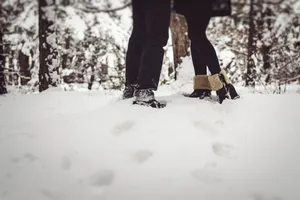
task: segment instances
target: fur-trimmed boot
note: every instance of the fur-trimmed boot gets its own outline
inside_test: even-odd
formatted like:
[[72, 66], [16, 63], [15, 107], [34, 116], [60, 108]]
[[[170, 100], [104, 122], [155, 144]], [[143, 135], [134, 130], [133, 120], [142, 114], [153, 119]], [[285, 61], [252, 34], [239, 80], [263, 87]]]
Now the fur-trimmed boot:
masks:
[[196, 97], [202, 99], [207, 98], [205, 97], [210, 97], [211, 93], [211, 91], [216, 91], [217, 97], [218, 95], [218, 100], [220, 104], [227, 98], [236, 99], [240, 97], [237, 93], [226, 73], [225, 70], [221, 70], [220, 73], [211, 75], [210, 76], [206, 75], [196, 75], [194, 78], [194, 92], [188, 97]]
[[225, 71], [226, 70], [221, 70], [220, 74], [221, 74], [223, 80], [225, 81], [226, 87], [231, 99], [236, 100], [234, 99], [239, 99], [240, 97], [237, 92], [235, 88], [228, 77]]
[[192, 98], [197, 98], [201, 99], [210, 98], [211, 96], [211, 87], [209, 82], [208, 77], [207, 75], [196, 75], [194, 78], [194, 89], [193, 93], [192, 93], [188, 96]]
[[214, 91], [216, 91], [216, 95], [217, 93], [219, 103], [222, 104], [225, 99], [228, 98], [229, 98], [227, 92], [228, 94], [228, 91], [226, 87], [226, 83], [222, 75], [220, 74], [215, 74], [210, 76], [209, 75], [208, 79], [211, 86], [211, 89]]
[[193, 98], [197, 98], [201, 99], [210, 98], [211, 96], [211, 90], [205, 89], [196, 89], [189, 95], [188, 96], [188, 97]]

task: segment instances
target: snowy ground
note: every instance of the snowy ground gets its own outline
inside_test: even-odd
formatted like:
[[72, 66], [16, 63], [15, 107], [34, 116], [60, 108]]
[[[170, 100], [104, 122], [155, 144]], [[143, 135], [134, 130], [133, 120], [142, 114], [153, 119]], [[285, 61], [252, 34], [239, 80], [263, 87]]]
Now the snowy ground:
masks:
[[0, 200], [103, 200], [200, 200], [300, 200], [300, 161], [299, 157], [300, 147], [299, 121], [300, 117], [300, 95], [295, 92], [279, 95], [253, 93], [239, 87], [242, 98], [236, 101], [225, 101], [223, 105], [183, 97], [174, 91], [174, 87], [162, 87], [158, 93], [159, 99], [170, 102], [166, 108], [160, 110], [130, 105], [132, 101], [118, 101], [120, 92], [68, 92], [57, 90], [52, 90], [39, 94], [24, 95], [12, 94], [0, 98]]

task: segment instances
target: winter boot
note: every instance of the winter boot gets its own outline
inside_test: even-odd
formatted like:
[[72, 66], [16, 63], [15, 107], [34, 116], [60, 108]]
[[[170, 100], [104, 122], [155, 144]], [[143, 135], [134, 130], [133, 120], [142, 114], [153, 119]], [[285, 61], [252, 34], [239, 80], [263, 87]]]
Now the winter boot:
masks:
[[226, 70], [221, 70], [221, 72], [220, 73], [222, 77], [225, 82], [226, 86], [226, 88], [230, 96], [230, 98], [236, 100], [234, 99], [239, 99], [240, 97], [236, 91], [235, 87], [232, 84], [225, 71]]
[[240, 97], [237, 93], [229, 78], [224, 70], [221, 70], [220, 73], [211, 75], [210, 76], [204, 75], [198, 75], [194, 77], [194, 92], [189, 96], [192, 97], [198, 97], [201, 99], [205, 98], [210, 96], [211, 92], [212, 91], [216, 91], [218, 98], [219, 103], [222, 104], [222, 103], [227, 97], [228, 99], [230, 94], [231, 99], [237, 99]]
[[220, 73], [221, 74], [215, 74], [208, 77], [211, 87], [212, 90], [217, 92], [215, 93], [217, 94], [219, 103], [222, 104], [225, 99], [228, 98], [228, 91], [227, 89], [225, 80], [224, 76]]
[[189, 97], [193, 98], [197, 97], [196, 98], [204, 99], [211, 96], [211, 88], [210, 83], [208, 77], [210, 76], [204, 75], [196, 75], [194, 78], [194, 91], [193, 93], [189, 95]]
[[211, 96], [211, 90], [205, 89], [196, 89], [189, 95], [188, 96], [188, 97], [193, 98], [198, 98], [203, 99], [212, 97]]
[[133, 98], [135, 89], [136, 89], [136, 85], [129, 85], [124, 87], [126, 88], [123, 90], [123, 98], [124, 100], [127, 99]]
[[235, 100], [240, 98], [240, 97], [236, 91], [236, 90], [232, 84], [227, 84], [227, 86], [226, 86], [228, 91], [231, 98], [231, 99]]
[[217, 93], [219, 103], [222, 104], [225, 99], [229, 99], [228, 92], [226, 88], [227, 87], [222, 87], [222, 88], [216, 91], [216, 95]]
[[200, 92], [199, 99], [204, 99], [212, 97], [211, 96], [211, 90], [205, 89], [204, 89]]
[[134, 102], [132, 103], [135, 105], [139, 105], [146, 106], [154, 108], [163, 108], [167, 105], [166, 104], [161, 103], [156, 100], [154, 96], [154, 93], [152, 89], [136, 89], [134, 93], [135, 98], [136, 98]]

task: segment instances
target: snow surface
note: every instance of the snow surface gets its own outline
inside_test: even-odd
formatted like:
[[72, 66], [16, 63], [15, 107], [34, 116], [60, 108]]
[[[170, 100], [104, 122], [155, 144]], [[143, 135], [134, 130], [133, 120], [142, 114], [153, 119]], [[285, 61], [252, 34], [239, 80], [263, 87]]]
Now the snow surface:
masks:
[[300, 162], [299, 158], [300, 146], [299, 122], [300, 114], [300, 104], [299, 85], [289, 86], [285, 94], [269, 94], [264, 87], [253, 90], [237, 87], [242, 98], [235, 101], [227, 100], [221, 105], [215, 103], [182, 97], [181, 92], [191, 92], [193, 72], [191, 60], [185, 58], [177, 81], [168, 86], [161, 86], [157, 94], [158, 99], [169, 102], [167, 107], [161, 110], [131, 105], [131, 100], [120, 100], [121, 91], [85, 91], [75, 87], [76, 91], [67, 91], [57, 88], [38, 94], [25, 95], [16, 90], [5, 96], [0, 96], [0, 200], [130, 200], [296, 200], [300, 200]]
[[114, 199], [142, 200], [184, 199], [195, 200], [300, 200], [300, 178], [299, 141], [300, 95], [293, 92], [281, 95], [273, 95], [253, 93], [241, 88], [242, 99], [235, 101], [225, 101], [223, 105], [183, 97], [170, 86], [164, 86], [158, 92], [158, 98], [170, 102], [166, 108], [159, 110], [131, 105], [131, 100], [119, 101], [120, 92], [105, 92], [101, 91], [83, 92], [63, 92], [56, 88], [40, 94], [23, 95], [11, 94], [0, 98], [0, 200], [19, 200], [24, 199], [37, 200], [83, 200]]

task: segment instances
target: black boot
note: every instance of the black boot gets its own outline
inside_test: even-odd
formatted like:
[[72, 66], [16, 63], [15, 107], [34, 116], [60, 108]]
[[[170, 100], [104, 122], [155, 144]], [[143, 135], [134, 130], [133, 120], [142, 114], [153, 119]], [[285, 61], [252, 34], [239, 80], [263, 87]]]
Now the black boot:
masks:
[[128, 99], [133, 98], [135, 89], [136, 89], [136, 86], [134, 85], [129, 85], [124, 87], [126, 88], [123, 90], [123, 99]]
[[219, 103], [222, 104], [224, 100], [230, 98], [228, 96], [228, 92], [225, 86], [224, 87], [217, 91], [216, 91], [218, 98]]
[[167, 105], [159, 102], [155, 99], [153, 90], [149, 89], [136, 89], [134, 93], [135, 98], [136, 98], [134, 102], [132, 103], [135, 105], [139, 105], [146, 106], [154, 108], [163, 108]]
[[211, 96], [211, 90], [203, 89], [200, 94], [199, 97], [199, 99], [204, 99], [212, 97]]
[[225, 81], [226, 88], [228, 92], [231, 99], [236, 99], [240, 98], [240, 97], [235, 89], [235, 88], [229, 79], [225, 71], [226, 70], [221, 70], [220, 75], [220, 80], [224, 83]]
[[222, 103], [225, 99], [229, 99], [228, 92], [228, 90], [226, 86], [225, 77], [224, 78], [223, 74], [220, 74], [219, 76], [220, 80], [222, 83], [223, 87], [220, 89], [216, 91], [218, 98], [219, 103], [222, 104]]
[[210, 97], [211, 95], [211, 90], [205, 89], [195, 89], [191, 94], [186, 97], [194, 98], [198, 98], [203, 99], [207, 97]]
[[233, 85], [231, 84], [227, 84], [226, 87], [228, 91], [231, 98], [231, 99], [236, 100], [234, 99], [239, 99], [240, 97], [236, 91]]

